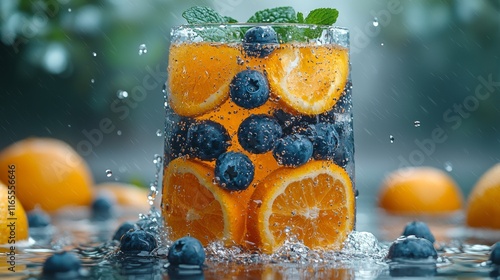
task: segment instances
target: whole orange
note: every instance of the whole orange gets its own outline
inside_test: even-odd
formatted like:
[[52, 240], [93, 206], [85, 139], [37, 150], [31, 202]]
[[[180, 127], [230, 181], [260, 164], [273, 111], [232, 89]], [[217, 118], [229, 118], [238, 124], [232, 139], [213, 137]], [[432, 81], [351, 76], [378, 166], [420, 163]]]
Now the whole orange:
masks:
[[70, 205], [78, 206], [90, 204], [93, 196], [93, 181], [91, 173], [84, 159], [69, 145], [62, 141], [50, 138], [28, 138], [17, 142], [7, 147], [0, 152], [0, 180], [6, 183], [9, 179], [9, 166], [14, 168], [16, 179], [15, 183], [16, 195], [27, 211], [34, 209], [37, 205], [43, 210], [51, 212]]
[[[12, 184], [5, 183], [9, 185], [7, 186], [0, 182], [0, 214], [0, 238], [0, 245], [7, 244], [15, 245], [17, 241], [25, 240], [28, 239], [28, 225], [26, 213], [22, 205], [16, 197], [16, 192]], [[15, 181], [15, 177], [12, 177]]]
[[380, 189], [378, 205], [383, 209], [389, 213], [396, 214], [442, 214], [449, 213], [461, 210], [463, 206], [463, 195], [454, 180], [445, 172], [435, 168], [429, 167], [414, 167], [410, 168], [400, 169], [389, 174], [383, 182]]
[[138, 187], [130, 184], [118, 182], [105, 182], [99, 184], [95, 186], [95, 190], [104, 194], [111, 194], [116, 200], [117, 204], [124, 207], [128, 207], [145, 209], [149, 209], [150, 207], [148, 200], [148, 196], [149, 192], [147, 189]]
[[496, 164], [483, 174], [472, 190], [468, 198], [466, 212], [466, 224], [471, 227], [480, 228], [500, 229], [500, 170], [500, 164]]

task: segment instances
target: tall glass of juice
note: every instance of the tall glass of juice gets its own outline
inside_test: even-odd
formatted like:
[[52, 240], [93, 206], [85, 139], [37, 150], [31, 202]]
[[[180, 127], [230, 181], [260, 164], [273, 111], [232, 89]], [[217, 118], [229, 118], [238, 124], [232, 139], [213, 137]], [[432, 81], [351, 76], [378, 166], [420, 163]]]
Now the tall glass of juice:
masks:
[[349, 34], [346, 29], [330, 26], [298, 24], [202, 24], [173, 27], [169, 52], [166, 100], [165, 160], [162, 199], [162, 212], [171, 240], [188, 235], [197, 238], [205, 245], [214, 242], [221, 242], [228, 247], [235, 245], [265, 253], [272, 253], [282, 246], [287, 239], [294, 238], [312, 249], [338, 250], [355, 225], [354, 152], [349, 54]]

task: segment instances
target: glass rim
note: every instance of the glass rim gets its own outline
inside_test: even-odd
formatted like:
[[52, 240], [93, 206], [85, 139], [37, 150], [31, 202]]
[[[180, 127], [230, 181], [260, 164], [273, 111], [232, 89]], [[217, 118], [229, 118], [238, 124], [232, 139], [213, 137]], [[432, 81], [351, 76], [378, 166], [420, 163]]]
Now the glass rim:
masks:
[[257, 23], [242, 23], [236, 22], [238, 23], [207, 23], [185, 24], [175, 25], [170, 29], [175, 30], [186, 28], [191, 28], [193, 29], [207, 27], [229, 27], [227, 28], [235, 27], [233, 28], [240, 27], [249, 27], [247, 28], [258, 26], [283, 27], [311, 28], [317, 28], [334, 30], [346, 32], [349, 32], [348, 28], [340, 26], [334, 25], [322, 25], [318, 24], [298, 23], [288, 23], [284, 22], [280, 23], [276, 22], [271, 22], [265, 23], [267, 22]]

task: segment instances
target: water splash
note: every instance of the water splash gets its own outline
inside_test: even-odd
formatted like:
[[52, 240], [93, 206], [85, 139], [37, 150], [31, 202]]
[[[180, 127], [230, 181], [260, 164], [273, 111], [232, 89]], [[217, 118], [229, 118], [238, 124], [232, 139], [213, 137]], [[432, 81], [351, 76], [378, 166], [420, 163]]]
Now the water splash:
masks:
[[120, 99], [124, 99], [128, 98], [128, 94], [129, 95], [127, 91], [122, 90], [118, 90], [117, 93], [117, 97]]
[[148, 50], [147, 49], [146, 45], [144, 44], [140, 44], [139, 47], [139, 55], [141, 55], [146, 54]]
[[108, 169], [105, 170], [106, 177], [111, 177], [113, 175], [112, 170]]

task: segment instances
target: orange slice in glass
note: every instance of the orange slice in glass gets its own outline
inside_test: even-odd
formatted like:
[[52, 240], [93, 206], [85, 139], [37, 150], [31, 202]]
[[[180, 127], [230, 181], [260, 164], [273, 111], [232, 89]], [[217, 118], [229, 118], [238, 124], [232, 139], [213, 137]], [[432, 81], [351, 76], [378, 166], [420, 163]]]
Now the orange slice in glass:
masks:
[[246, 243], [255, 248], [259, 248], [265, 253], [271, 253], [284, 244], [288, 234], [294, 235], [307, 246], [312, 249], [328, 249], [337, 250], [341, 248], [344, 241], [353, 229], [355, 221], [355, 197], [351, 181], [345, 170], [329, 161], [313, 161], [297, 168], [281, 168], [272, 173], [259, 184], [250, 199], [247, 226]]
[[170, 237], [173, 241], [187, 235], [197, 238], [204, 245], [217, 240], [223, 240], [227, 246], [240, 243], [244, 234], [246, 217], [246, 206], [251, 192], [232, 192], [222, 188], [214, 182], [213, 168], [197, 161], [178, 158], [170, 162], [166, 168], [163, 182], [162, 211], [167, 227], [171, 228]]
[[243, 67], [238, 64], [238, 59], [241, 59], [241, 50], [235, 46], [211, 44], [206, 42], [201, 43], [183, 44], [175, 44], [170, 47], [168, 69], [168, 101], [173, 110], [178, 114], [184, 116], [197, 116], [212, 110], [224, 102], [229, 96], [229, 85], [234, 76]]
[[344, 48], [328, 45], [318, 46], [285, 44], [271, 54], [266, 64], [266, 69], [272, 92], [282, 101], [288, 106], [302, 114], [311, 115], [323, 113], [331, 109], [335, 104], [341, 95], [345, 87], [349, 73], [349, 63], [348, 50]]

